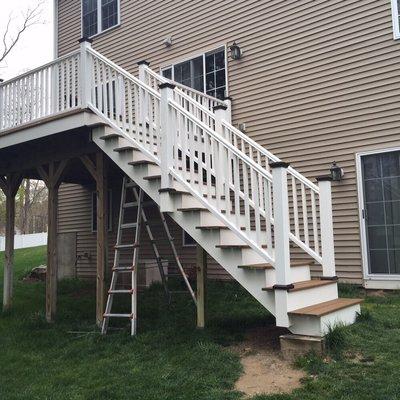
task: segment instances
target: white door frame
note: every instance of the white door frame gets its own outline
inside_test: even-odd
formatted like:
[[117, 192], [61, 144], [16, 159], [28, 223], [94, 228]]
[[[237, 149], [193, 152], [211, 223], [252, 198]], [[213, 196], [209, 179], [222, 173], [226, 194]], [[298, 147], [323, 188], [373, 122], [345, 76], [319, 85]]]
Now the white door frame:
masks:
[[400, 151], [400, 147], [394, 147], [392, 148], [378, 149], [356, 153], [356, 168], [359, 211], [360, 231], [361, 247], [363, 271], [364, 280], [399, 281], [400, 279], [400, 274], [373, 274], [369, 273], [369, 264], [368, 249], [366, 229], [363, 212], [364, 208], [364, 197], [363, 182], [362, 165], [361, 160], [363, 156], [369, 155], [386, 153], [387, 152]]

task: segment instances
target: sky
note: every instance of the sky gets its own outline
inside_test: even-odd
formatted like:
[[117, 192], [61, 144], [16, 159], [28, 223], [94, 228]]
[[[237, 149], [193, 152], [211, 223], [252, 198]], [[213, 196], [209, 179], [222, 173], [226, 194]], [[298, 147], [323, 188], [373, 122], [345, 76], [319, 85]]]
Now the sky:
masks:
[[13, 50], [7, 57], [4, 62], [0, 64], [0, 78], [5, 79], [11, 78], [26, 71], [47, 63], [53, 59], [53, 0], [0, 0], [1, 4], [0, 21], [0, 53], [3, 49], [2, 40], [10, 14], [12, 18], [12, 35], [15, 35], [16, 28], [22, 24], [21, 13], [25, 11], [30, 7], [34, 7], [39, 2], [43, 3], [41, 7], [42, 11], [41, 19], [43, 23], [30, 27], [21, 37], [20, 41]]

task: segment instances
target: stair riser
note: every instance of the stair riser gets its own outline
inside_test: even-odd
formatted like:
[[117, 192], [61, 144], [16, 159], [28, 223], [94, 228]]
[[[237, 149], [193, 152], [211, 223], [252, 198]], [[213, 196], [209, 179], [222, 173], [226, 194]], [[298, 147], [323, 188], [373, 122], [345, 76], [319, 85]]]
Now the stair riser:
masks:
[[[292, 267], [290, 271], [291, 271], [291, 280], [293, 283], [298, 282], [306, 281], [311, 279], [310, 273], [310, 269], [308, 265], [304, 265], [306, 266], [300, 266]], [[275, 269], [269, 269], [265, 271], [266, 273], [266, 286], [268, 287], [272, 286], [276, 284], [276, 273]]]
[[320, 286], [303, 290], [295, 291], [288, 293], [288, 311], [293, 311], [297, 309], [310, 306], [324, 302], [336, 299], [338, 296], [337, 283], [335, 282], [328, 285]]
[[[237, 244], [239, 245], [244, 244], [242, 245], [248, 244], [241, 239], [232, 231], [230, 230], [222, 230], [220, 234], [220, 243], [221, 245], [230, 244]], [[256, 242], [256, 233], [254, 232], [248, 232], [246, 235], [248, 236]], [[244, 230], [243, 233], [245, 233]]]
[[321, 337], [327, 334], [329, 330], [329, 327], [333, 327], [339, 325], [350, 325], [354, 323], [357, 315], [360, 311], [360, 305], [357, 304], [341, 310], [336, 311], [330, 314], [325, 315], [321, 317], [301, 315], [294, 315], [290, 316], [290, 331], [295, 334]]
[[136, 150], [134, 150], [132, 154], [132, 161], [136, 162], [137, 161], [152, 161], [149, 157], [145, 155], [141, 152]]
[[181, 198], [181, 208], [203, 208], [206, 210], [205, 206], [198, 200], [193, 196], [189, 194], [187, 195], [182, 195]]
[[243, 249], [242, 252], [242, 261], [241, 265], [246, 265], [263, 263], [268, 262], [268, 260], [261, 256], [252, 249], [248, 248], [250, 249]]

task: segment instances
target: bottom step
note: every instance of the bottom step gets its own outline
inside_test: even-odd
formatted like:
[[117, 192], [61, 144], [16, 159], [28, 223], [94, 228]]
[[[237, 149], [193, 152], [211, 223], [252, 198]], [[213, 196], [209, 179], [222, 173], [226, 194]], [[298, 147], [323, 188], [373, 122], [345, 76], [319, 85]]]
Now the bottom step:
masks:
[[302, 335], [317, 336], [321, 337], [327, 334], [331, 328], [340, 325], [350, 325], [355, 322], [357, 315], [360, 311], [360, 303], [364, 300], [358, 299], [351, 299], [340, 298], [301, 308], [289, 312], [290, 324], [289, 330], [295, 334]]

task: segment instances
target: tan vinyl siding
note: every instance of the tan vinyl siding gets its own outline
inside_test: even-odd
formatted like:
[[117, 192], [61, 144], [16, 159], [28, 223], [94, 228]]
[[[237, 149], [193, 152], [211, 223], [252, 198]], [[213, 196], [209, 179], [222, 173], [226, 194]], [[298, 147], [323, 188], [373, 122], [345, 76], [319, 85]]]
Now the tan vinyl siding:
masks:
[[[311, 178], [327, 172], [332, 161], [337, 161], [345, 170], [345, 180], [333, 186], [336, 257], [338, 275], [345, 280], [360, 283], [362, 278], [355, 162], [355, 154], [360, 151], [400, 146], [400, 116], [398, 102], [400, 91], [400, 43], [393, 40], [392, 31], [390, 0], [315, 0], [199, 1], [139, 1], [121, 0], [121, 26], [94, 39], [94, 47], [131, 72], [136, 73], [136, 62], [143, 59], [149, 60], [154, 69], [236, 40], [244, 51], [243, 60], [228, 62], [229, 94], [233, 99], [233, 122], [245, 122], [248, 135]], [[59, 44], [60, 54], [64, 54], [76, 48], [80, 33], [80, 0], [60, 0], [60, 29]], [[174, 42], [171, 48], [164, 48], [161, 40], [171, 34]]]

